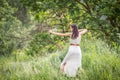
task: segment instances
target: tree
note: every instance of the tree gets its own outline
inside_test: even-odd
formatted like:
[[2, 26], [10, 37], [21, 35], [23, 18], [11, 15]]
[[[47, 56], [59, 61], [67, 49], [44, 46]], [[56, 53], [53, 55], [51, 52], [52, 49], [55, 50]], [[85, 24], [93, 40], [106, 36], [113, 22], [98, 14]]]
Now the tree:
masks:
[[11, 7], [15, 8], [15, 10], [13, 16], [15, 17], [23, 23], [21, 24], [27, 24], [29, 22], [28, 11], [26, 7], [22, 5], [24, 4], [21, 3], [21, 0], [6, 0]]
[[[33, 11], [39, 20], [49, 22], [50, 26], [52, 23], [52, 26], [58, 24], [60, 25], [62, 29], [67, 28], [66, 26], [67, 26], [71, 23], [69, 22], [74, 22], [78, 24], [78, 26], [81, 26], [81, 28], [86, 27], [84, 28], [89, 28], [91, 30], [95, 30], [93, 31], [97, 32], [97, 37], [105, 38], [104, 39], [108, 41], [106, 42], [113, 43], [111, 42], [116, 43], [119, 45], [120, 43], [120, 17], [119, 13], [120, 9], [120, 1], [118, 0], [108, 0], [110, 1], [102, 0], [67, 0], [37, 0], [33, 1], [29, 0], [22, 0], [23, 4], [27, 6]], [[45, 14], [40, 14], [43, 13]]]
[[20, 27], [21, 23], [20, 21], [16, 19], [17, 18], [13, 16], [15, 9], [16, 8], [11, 7], [6, 0], [0, 0], [0, 33], [1, 31], [0, 36], [0, 56], [2, 54], [3, 55], [12, 53], [12, 52], [15, 47], [16, 43], [15, 44], [16, 41], [14, 37], [14, 39], [12, 38], [16, 33], [18, 27]]

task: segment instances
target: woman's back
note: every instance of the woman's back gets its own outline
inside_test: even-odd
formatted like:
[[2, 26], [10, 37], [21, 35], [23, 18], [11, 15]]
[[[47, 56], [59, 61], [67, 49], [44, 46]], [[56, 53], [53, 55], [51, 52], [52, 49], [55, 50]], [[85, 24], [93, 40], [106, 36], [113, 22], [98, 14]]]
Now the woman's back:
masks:
[[81, 36], [80, 33], [76, 39], [72, 39], [70, 36], [70, 44], [79, 44], [81, 40]]

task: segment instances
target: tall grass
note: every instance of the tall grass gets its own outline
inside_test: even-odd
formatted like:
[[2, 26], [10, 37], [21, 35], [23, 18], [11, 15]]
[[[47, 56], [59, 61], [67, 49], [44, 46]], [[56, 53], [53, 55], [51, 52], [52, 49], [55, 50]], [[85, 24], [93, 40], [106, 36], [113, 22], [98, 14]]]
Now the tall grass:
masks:
[[37, 57], [27, 56], [29, 55], [24, 54], [24, 51], [18, 52], [14, 52], [16, 53], [9, 57], [4, 57], [4, 56], [0, 58], [0, 80], [120, 80], [120, 58], [119, 54], [116, 54], [114, 50], [110, 49], [102, 40], [91, 38], [86, 38], [86, 35], [82, 40], [81, 44], [80, 44], [82, 51], [82, 71], [79, 71], [77, 76], [75, 78], [71, 78], [67, 77], [60, 72], [59, 68], [60, 64], [66, 53], [68, 49], [68, 45], [61, 51], [57, 51], [52, 54], [42, 57], [41, 56]]

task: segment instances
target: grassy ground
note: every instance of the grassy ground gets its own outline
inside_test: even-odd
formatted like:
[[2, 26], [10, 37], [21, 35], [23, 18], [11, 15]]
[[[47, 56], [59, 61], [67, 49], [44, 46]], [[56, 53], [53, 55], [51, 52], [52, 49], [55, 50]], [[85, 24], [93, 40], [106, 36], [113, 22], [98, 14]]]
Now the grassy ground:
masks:
[[29, 56], [24, 54], [24, 51], [14, 52], [16, 53], [8, 57], [3, 57], [5, 56], [0, 57], [0, 80], [120, 80], [120, 55], [118, 54], [116, 54], [116, 52], [108, 47], [105, 43], [100, 40], [97, 40], [93, 38], [91, 39], [82, 39], [81, 46], [83, 56], [82, 57], [82, 65], [83, 69], [81, 73], [79, 70], [77, 77], [73, 78], [69, 78], [63, 75], [59, 70], [59, 68], [61, 61], [64, 57], [67, 51], [68, 47], [68, 45], [61, 51], [56, 51], [55, 53], [47, 55], [48, 56], [40, 57], [36, 56], [36, 57]]

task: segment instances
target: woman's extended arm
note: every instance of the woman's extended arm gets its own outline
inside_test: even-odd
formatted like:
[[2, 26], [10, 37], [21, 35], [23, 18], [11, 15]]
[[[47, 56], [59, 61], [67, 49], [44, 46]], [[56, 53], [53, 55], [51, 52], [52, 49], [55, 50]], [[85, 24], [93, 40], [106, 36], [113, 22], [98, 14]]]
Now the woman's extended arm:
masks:
[[78, 30], [80, 34], [84, 34], [89, 30], [85, 29], [80, 29]]
[[50, 33], [60, 36], [70, 36], [72, 34], [70, 33], [61, 33], [55, 32], [51, 30], [49, 30]]

